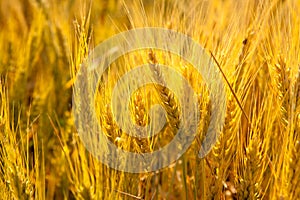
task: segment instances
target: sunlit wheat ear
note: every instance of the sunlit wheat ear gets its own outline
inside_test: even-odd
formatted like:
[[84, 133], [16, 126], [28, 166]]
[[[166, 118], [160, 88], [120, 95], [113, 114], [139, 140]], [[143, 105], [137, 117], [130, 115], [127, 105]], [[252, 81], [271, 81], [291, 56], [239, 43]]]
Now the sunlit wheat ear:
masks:
[[284, 58], [280, 57], [277, 64], [275, 64], [275, 68], [277, 85], [279, 102], [282, 102], [281, 106], [282, 118], [282, 123], [286, 126], [288, 125], [289, 121], [288, 117], [290, 113], [289, 104], [291, 103], [290, 96], [291, 89], [290, 86], [291, 81], [289, 75], [290, 77], [290, 70], [286, 64]]
[[[236, 123], [239, 119], [241, 115], [240, 109], [238, 107], [232, 95], [229, 99], [227, 106], [227, 111], [223, 131], [218, 140], [212, 151], [213, 158], [214, 162], [214, 170], [212, 171], [213, 175], [216, 180], [210, 184], [214, 187], [210, 191], [210, 195], [215, 198], [221, 195], [220, 191], [224, 184], [227, 180], [231, 179], [229, 171], [234, 169], [233, 163], [232, 163], [236, 154], [237, 148], [237, 140], [236, 142], [238, 128], [236, 125]], [[229, 180], [232, 181], [234, 180]]]
[[147, 125], [149, 119], [148, 118], [146, 107], [147, 106], [145, 101], [141, 93], [141, 92], [138, 91], [133, 94], [133, 99], [131, 103], [131, 107], [133, 108], [132, 114], [133, 122], [140, 126], [144, 126]]
[[266, 169], [266, 159], [264, 154], [264, 150], [262, 146], [262, 142], [260, 142], [259, 134], [259, 130], [256, 129], [255, 132], [250, 133], [251, 135], [248, 146], [246, 148], [245, 156], [242, 161], [241, 169], [242, 173], [239, 175], [244, 178], [239, 179], [240, 185], [238, 185], [238, 191], [239, 197], [243, 199], [249, 197], [256, 199], [262, 198], [265, 193], [266, 192], [262, 190], [264, 173]]
[[[180, 119], [179, 120], [180, 115], [179, 106], [177, 102], [175, 101], [174, 96], [170, 91], [168, 91], [166, 87], [161, 86], [157, 85], [156, 88], [157, 91], [162, 104], [167, 114], [169, 124], [170, 124], [171, 128], [174, 132], [175, 135], [179, 127]], [[151, 72], [152, 70], [154, 80], [161, 85], [166, 85], [164, 78], [159, 65], [158, 66], [159, 62], [156, 57], [154, 52], [150, 50], [149, 55], [149, 61]]]

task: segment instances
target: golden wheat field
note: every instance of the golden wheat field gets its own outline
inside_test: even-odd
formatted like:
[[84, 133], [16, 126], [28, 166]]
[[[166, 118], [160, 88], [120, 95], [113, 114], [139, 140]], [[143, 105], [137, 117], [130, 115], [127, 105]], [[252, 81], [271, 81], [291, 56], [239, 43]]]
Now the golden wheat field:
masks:
[[[133, 1], [121, 0], [0, 0], [0, 172], [0, 199], [176, 199], [300, 199], [300, 15], [300, 0], [137, 0]], [[159, 27], [184, 33], [202, 46], [221, 71], [226, 90], [226, 108], [225, 122], [217, 142], [204, 158], [198, 156], [201, 142], [207, 133], [210, 120], [212, 116], [210, 96], [202, 77], [195, 71], [194, 66], [179, 57], [168, 52], [155, 49], [145, 49], [124, 55], [115, 61], [103, 75], [95, 96], [96, 113], [106, 136], [118, 148], [136, 153], [153, 152], [171, 141], [178, 129], [181, 112], [178, 97], [165, 87], [149, 85], [135, 91], [130, 98], [131, 118], [137, 125], [144, 126], [150, 122], [149, 112], [152, 104], [159, 104], [166, 110], [167, 124], [158, 135], [142, 139], [129, 136], [117, 126], [110, 104], [112, 88], [123, 74], [137, 65], [158, 63], [172, 66], [187, 80], [198, 96], [200, 118], [194, 142], [178, 160], [160, 170], [142, 173], [130, 173], [112, 169], [95, 158], [85, 147], [78, 134], [74, 119], [72, 96], [77, 75], [84, 61], [92, 50], [103, 41], [120, 32], [144, 27]]]

